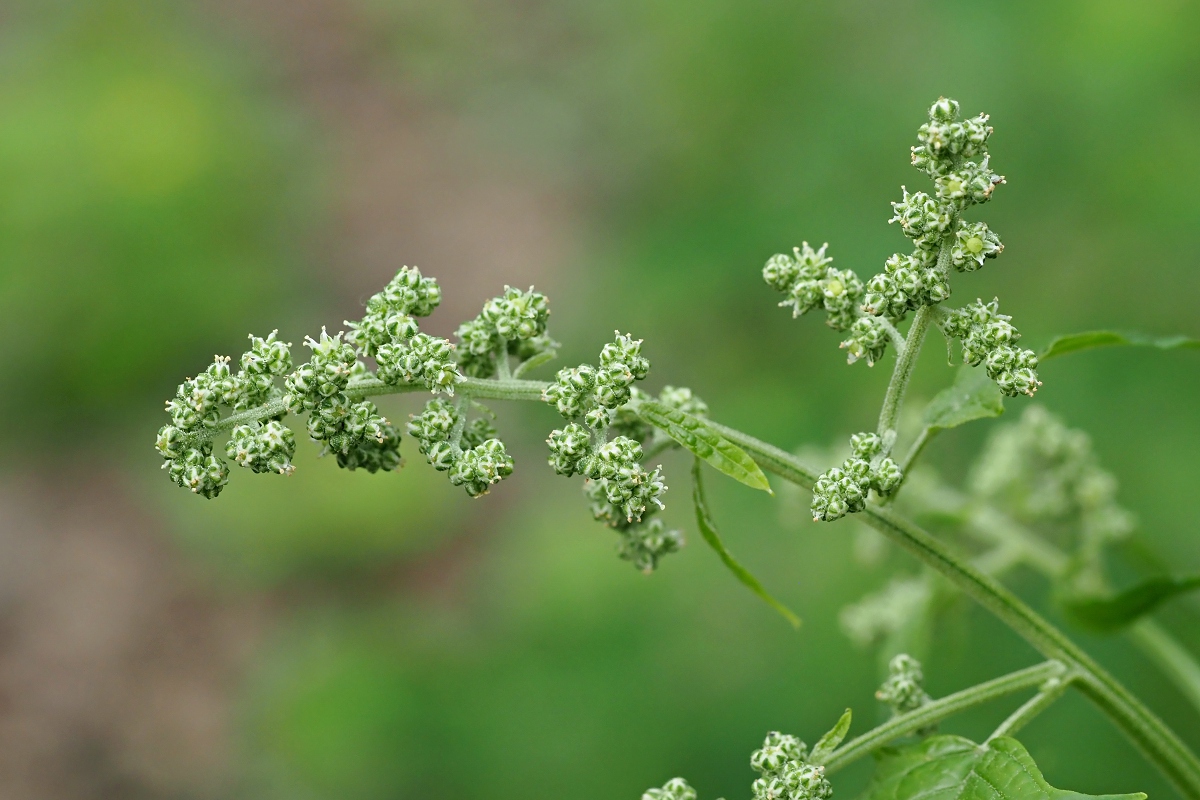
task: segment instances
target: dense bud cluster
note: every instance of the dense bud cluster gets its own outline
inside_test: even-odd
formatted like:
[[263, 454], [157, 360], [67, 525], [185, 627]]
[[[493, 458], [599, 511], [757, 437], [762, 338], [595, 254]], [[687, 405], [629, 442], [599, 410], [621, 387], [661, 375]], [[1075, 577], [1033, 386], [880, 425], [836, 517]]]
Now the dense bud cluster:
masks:
[[1083, 554], [1097, 553], [1104, 544], [1125, 538], [1133, 531], [1133, 518], [1116, 500], [1117, 482], [1113, 475], [1101, 467], [1087, 433], [1069, 428], [1043, 408], [1035, 405], [1027, 409], [1016, 423], [998, 428], [989, 441], [970, 476], [969, 486], [973, 495], [1002, 509], [1027, 524], [1048, 523], [1058, 528], [1078, 522]]
[[[228, 357], [217, 356], [204, 372], [180, 385], [174, 398], [165, 404], [172, 421], [160, 429], [155, 445], [165, 460], [164, 467], [174, 483], [207, 498], [215, 498], [228, 482], [229, 468], [223, 460], [212, 454], [211, 430], [220, 421], [220, 407], [241, 411], [277, 398], [281, 394], [273, 379], [286, 374], [292, 367], [289, 345], [276, 339], [277, 330], [264, 338], [250, 336], [251, 348], [241, 356], [239, 373], [233, 374]], [[271, 471], [289, 474], [294, 443], [293, 433], [277, 421], [271, 421], [269, 431], [264, 428], [240, 432], [240, 441], [244, 448], [227, 448], [227, 454], [241, 465], [259, 472]]]
[[650, 788], [642, 796], [642, 800], [696, 800], [698, 793], [682, 778], [677, 777], [670, 780], [660, 788]]
[[[584, 487], [594, 517], [616, 529], [622, 537], [618, 553], [646, 572], [653, 569], [661, 557], [680, 548], [683, 536], [677, 531], [666, 531], [660, 522], [645, 519], [663, 506], [661, 498], [667, 489], [659, 467], [649, 471], [640, 463], [644, 453], [639, 439], [648, 438], [650, 431], [627, 414], [619, 414], [619, 409], [637, 396], [646, 397], [631, 384], [647, 376], [650, 364], [641, 353], [641, 341], [616, 332], [616, 339], [602, 348], [598, 368], [587, 364], [560, 370], [554, 382], [542, 392], [544, 401], [553, 405], [570, 424], [551, 432], [547, 442], [550, 452], [549, 464], [559, 474], [570, 476], [581, 473], [587, 480]], [[669, 401], [695, 409], [707, 408], [686, 389], [672, 389], [666, 393]], [[619, 435], [610, 441], [606, 437], [613, 424], [639, 438]]]
[[852, 456], [844, 461], [841, 467], [831, 469], [819, 477], [814, 486], [811, 508], [815, 521], [833, 521], [849, 513], [856, 513], [865, 509], [869, 491], [873, 488], [880, 496], [887, 496], [899, 486], [902, 476], [898, 465], [888, 456], [883, 455], [883, 441], [876, 433], [859, 433], [851, 437]]
[[478, 418], [467, 424], [465, 419], [466, 407], [458, 408], [444, 400], [434, 398], [427, 403], [423, 412], [413, 416], [408, 425], [408, 432], [420, 443], [419, 450], [436, 470], [448, 472], [451, 484], [463, 486], [470, 496], [477, 497], [487, 493], [490, 487], [513, 473], [513, 462], [504, 445], [496, 436], [496, 429], [484, 418]]
[[545, 335], [549, 312], [548, 300], [544, 295], [533, 291], [532, 286], [527, 293], [506, 285], [504, 294], [488, 301], [476, 318], [460, 325], [456, 332], [459, 343], [459, 365], [465, 373], [474, 377], [489, 378], [496, 375], [501, 361], [506, 365], [510, 355], [523, 362], [541, 354], [555, 352], [559, 344]]
[[373, 357], [378, 363], [378, 378], [388, 384], [409, 383], [422, 384], [432, 391], [453, 394], [454, 386], [462, 381], [454, 359], [454, 346], [447, 340], [420, 333], [415, 317], [428, 316], [441, 303], [442, 292], [435, 279], [423, 277], [418, 269], [405, 266], [383, 290], [369, 299], [365, 316], [358, 322], [347, 321], [346, 341], [362, 357]]
[[295, 437], [293, 432], [277, 420], [268, 420], [265, 424], [256, 422], [250, 425], [240, 425], [233, 429], [226, 447], [226, 455], [240, 466], [248, 468], [257, 473], [274, 472], [285, 475], [291, 474], [294, 470], [291, 460], [295, 451]]
[[832, 795], [832, 787], [824, 777], [824, 766], [808, 764], [805, 760], [807, 756], [807, 749], [804, 743], [796, 737], [775, 732], [769, 732], [762, 747], [751, 755], [751, 767], [762, 775], [752, 783], [753, 800], [825, 800]]
[[778, 305], [792, 308], [794, 318], [820, 307], [827, 312], [827, 324], [836, 330], [848, 330], [858, 315], [858, 307], [863, 294], [863, 284], [852, 270], [841, 270], [828, 266], [833, 260], [825, 255], [827, 244], [815, 251], [805, 241], [800, 248], [794, 248], [794, 256], [779, 254], [772, 257], [763, 268], [763, 277], [767, 284], [788, 296]]
[[888, 666], [889, 675], [876, 694], [876, 699], [887, 704], [895, 714], [911, 711], [931, 701], [923, 686], [923, 672], [920, 662], [908, 655], [901, 653], [892, 658]]
[[[832, 269], [825, 245], [815, 252], [806, 242], [791, 255], [781, 254], [771, 257], [762, 270], [765, 283], [788, 296], [779, 305], [792, 308], [794, 317], [821, 306], [829, 313], [828, 325], [850, 333], [841, 343], [850, 364], [862, 359], [871, 367], [884, 356], [888, 343], [901, 335], [895, 328], [910, 312], [942, 303], [952, 295], [948, 279], [951, 265], [960, 272], [977, 270], [989, 258], [996, 258], [1004, 248], [998, 237], [986, 224], [965, 222], [960, 215], [970, 206], [987, 202], [1004, 178], [992, 171], [986, 143], [992, 132], [986, 115], [959, 121], [959, 103], [942, 97], [929, 109], [929, 121], [918, 130], [919, 144], [912, 148], [912, 163], [934, 181], [934, 193], [903, 191], [902, 199], [892, 203], [893, 215], [889, 222], [898, 223], [915, 248], [909, 255], [894, 254], [885, 262], [884, 269], [863, 284], [852, 271]], [[997, 364], [996, 371], [1021, 392], [1028, 374], [1017, 372], [1022, 365], [1016, 361], [1008, 365]]]
[[986, 304], [980, 299], [966, 307], [948, 312], [942, 323], [942, 329], [949, 336], [962, 340], [963, 359], [972, 366], [983, 364], [987, 373], [1005, 395], [1014, 396], [1021, 394], [1032, 396], [1041, 384], [1035, 371], [1038, 364], [1037, 356], [1033, 351], [1013, 346], [1022, 336], [1011, 323], [1011, 317], [998, 312], [998, 298]]

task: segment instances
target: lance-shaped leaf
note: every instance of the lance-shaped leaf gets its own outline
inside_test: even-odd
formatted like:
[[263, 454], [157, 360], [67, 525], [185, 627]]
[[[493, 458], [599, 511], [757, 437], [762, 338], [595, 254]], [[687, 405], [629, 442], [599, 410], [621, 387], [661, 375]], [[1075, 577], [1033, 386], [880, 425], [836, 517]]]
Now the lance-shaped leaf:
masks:
[[963, 366], [957, 372], [953, 385], [938, 393], [930, 402], [924, 412], [924, 424], [928, 429], [937, 431], [949, 429], [977, 419], [1000, 416], [1004, 411], [1003, 397], [995, 382], [989, 378], [984, 370]]
[[814, 746], [808, 758], [809, 763], [820, 765], [825, 763], [845, 738], [851, 725], [852, 715], [851, 709], [847, 709], [832, 729], [825, 734], [821, 738]]
[[1138, 333], [1126, 333], [1111, 331], [1091, 331], [1060, 336], [1051, 341], [1038, 356], [1042, 361], [1050, 358], [1091, 349], [1118, 346], [1147, 346], [1162, 349], [1200, 349], [1200, 339], [1183, 336], [1163, 337], [1153, 337]]
[[1109, 800], [1146, 800], [1143, 793], [1093, 796], [1054, 788], [1048, 784], [1031, 756], [1017, 740], [1007, 737], [998, 737], [986, 745], [979, 745], [960, 736], [938, 735], [909, 746], [881, 749], [877, 754], [877, 770], [860, 800], [1024, 800], [1086, 800], [1091, 797]]
[[701, 460], [698, 458], [693, 461], [692, 475], [693, 479], [693, 498], [698, 527], [703, 538], [716, 552], [721, 560], [738, 580], [784, 617], [793, 627], [798, 628], [801, 622], [797, 615], [773, 597], [751, 573], [737, 561], [724, 545], [709, 512], [703, 485]]
[[1099, 631], [1115, 631], [1132, 623], [1177, 595], [1200, 588], [1200, 574], [1178, 577], [1157, 577], [1148, 579], [1120, 593], [1103, 597], [1065, 595], [1059, 601], [1064, 610], [1073, 620], [1086, 627]]
[[750, 487], [772, 493], [768, 481], [758, 465], [748, 454], [709, 426], [705, 420], [654, 401], [648, 400], [636, 404], [636, 412], [643, 420], [665, 432], [668, 436], [722, 473]]

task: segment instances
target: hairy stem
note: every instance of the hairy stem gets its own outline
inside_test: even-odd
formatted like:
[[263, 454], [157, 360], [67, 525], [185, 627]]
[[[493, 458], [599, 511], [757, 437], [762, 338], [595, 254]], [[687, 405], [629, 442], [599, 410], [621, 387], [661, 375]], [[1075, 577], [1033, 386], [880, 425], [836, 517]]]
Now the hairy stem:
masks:
[[1014, 736], [1021, 729], [1060, 698], [1070, 685], [1072, 676], [1066, 676], [1052, 678], [1043, 685], [1037, 694], [1016, 710], [998, 726], [988, 738], [987, 742], [1003, 736]]
[[908, 332], [903, 350], [898, 352], [894, 369], [885, 396], [881, 410], [877, 431], [886, 443], [894, 440], [898, 419], [904, 396], [932, 318], [931, 306], [923, 306], [916, 313]]
[[505, 381], [510, 380], [512, 376], [509, 360], [507, 341], [501, 337], [501, 344], [496, 359], [497, 375], [500, 381]]
[[906, 481], [912, 466], [920, 456], [925, 448], [937, 435], [942, 429], [926, 426], [922, 430], [907, 452], [900, 466], [901, 474], [900, 481], [892, 492], [881, 500], [880, 504], [885, 506], [890, 504], [897, 496]]
[[[887, 536], [936, 571], [998, 618], [1046, 657], [1062, 661], [1079, 675], [1077, 687], [1110, 718], [1144, 754], [1186, 797], [1200, 799], [1200, 761], [1160, 719], [1070, 639], [1001, 584], [954, 554], [935, 537], [912, 522], [872, 504], [863, 513], [863, 521]], [[710, 422], [715, 429], [743, 448], [764, 468], [805, 488], [811, 489], [816, 476], [793, 456], [780, 449], [733, 429]]]
[[1041, 685], [1066, 673], [1067, 667], [1059, 661], [1050, 660], [968, 688], [928, 703], [912, 711], [901, 714], [848, 742], [833, 753], [825, 763], [826, 773], [832, 773], [897, 739], [933, 725], [944, 719], [995, 699]]

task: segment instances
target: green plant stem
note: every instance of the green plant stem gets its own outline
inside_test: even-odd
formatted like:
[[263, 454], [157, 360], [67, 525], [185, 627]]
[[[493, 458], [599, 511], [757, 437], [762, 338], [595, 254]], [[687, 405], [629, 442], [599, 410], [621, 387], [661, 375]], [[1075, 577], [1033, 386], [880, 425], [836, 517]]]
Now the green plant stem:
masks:
[[834, 752], [824, 765], [827, 773], [832, 773], [897, 739], [933, 725], [944, 719], [995, 699], [1041, 685], [1066, 673], [1068, 669], [1060, 661], [1050, 660], [968, 688], [928, 703], [914, 710], [896, 716], [848, 742]]
[[[1068, 556], [1056, 547], [1037, 536], [999, 511], [989, 506], [981, 505], [972, 509], [966, 528], [969, 533], [991, 545], [1016, 547], [1020, 552], [1022, 561], [1051, 580], [1057, 579], [1068, 569], [1070, 562]], [[1153, 620], [1141, 619], [1124, 632], [1146, 656], [1151, 659], [1187, 698], [1196, 710], [1200, 713], [1200, 666], [1194, 656], [1185, 649], [1166, 631]]]
[[510, 367], [508, 351], [508, 343], [506, 339], [501, 338], [501, 345], [496, 358], [497, 376], [500, 381], [507, 381], [512, 379], [511, 367]]
[[987, 742], [1003, 736], [1015, 736], [1017, 732], [1050, 706], [1065, 693], [1072, 681], [1072, 675], [1065, 675], [1060, 677], [1051, 678], [1040, 688], [1039, 692], [1016, 710], [998, 726], [988, 738]]
[[881, 500], [880, 505], [887, 506], [897, 497], [907, 478], [913, 465], [926, 447], [937, 435], [943, 429], [934, 427], [925, 426], [909, 449], [900, 465], [901, 477], [899, 482], [891, 494]]
[[[1046, 657], [1064, 662], [1079, 678], [1075, 685], [1112, 720], [1143, 753], [1186, 797], [1200, 799], [1200, 761], [1160, 719], [1070, 639], [997, 581], [958, 557], [933, 536], [912, 522], [876, 505], [870, 505], [862, 515], [863, 521], [887, 536], [936, 571], [1002, 621]], [[733, 429], [710, 422], [717, 430], [744, 449], [764, 468], [805, 488], [811, 489], [816, 476], [791, 454]]]
[[904, 349], [898, 352], [894, 369], [882, 405], [877, 431], [886, 443], [894, 441], [897, 423], [905, 392], [910, 381], [924, 340], [932, 319], [932, 306], [923, 306], [916, 313], [906, 336]]

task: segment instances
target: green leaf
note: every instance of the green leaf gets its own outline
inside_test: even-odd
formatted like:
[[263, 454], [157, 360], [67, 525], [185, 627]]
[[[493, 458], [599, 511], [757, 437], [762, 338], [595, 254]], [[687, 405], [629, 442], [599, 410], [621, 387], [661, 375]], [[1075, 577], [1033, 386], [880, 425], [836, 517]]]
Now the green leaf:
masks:
[[557, 357], [557, 350], [547, 350], [532, 356], [519, 364], [513, 371], [513, 377], [518, 378], [535, 368], [551, 361]]
[[1200, 588], [1200, 574], [1179, 577], [1157, 577], [1148, 579], [1124, 591], [1108, 597], [1067, 596], [1060, 599], [1060, 605], [1073, 620], [1086, 627], [1099, 631], [1114, 631], [1130, 624], [1177, 595]]
[[738, 580], [784, 617], [795, 628], [799, 628], [801, 621], [798, 616], [768, 593], [759, 581], [744, 567], [737, 561], [724, 545], [716, 529], [707, 506], [701, 473], [702, 467], [701, 461], [698, 457], [693, 463], [692, 473], [693, 481], [693, 497], [698, 527], [703, 538], [716, 552], [722, 561]]
[[765, 476], [755, 461], [739, 447], [728, 440], [709, 426], [705, 420], [654, 401], [646, 400], [637, 404], [636, 413], [648, 423], [662, 430], [671, 438], [722, 473], [750, 487], [773, 493]]
[[1004, 410], [1002, 394], [997, 386], [982, 369], [963, 366], [958, 370], [953, 385], [937, 394], [930, 402], [924, 411], [924, 424], [931, 432], [949, 429], [977, 419], [1000, 416]]
[[1007, 737], [998, 737], [986, 745], [979, 745], [960, 736], [937, 735], [910, 746], [884, 748], [878, 751], [876, 772], [860, 800], [1013, 800], [1081, 800], [1099, 797], [1109, 800], [1146, 800], [1143, 793], [1094, 796], [1054, 788], [1047, 783], [1031, 756], [1017, 740]]
[[1163, 349], [1200, 349], [1200, 339], [1178, 336], [1157, 338], [1138, 333], [1123, 333], [1112, 331], [1091, 331], [1056, 337], [1039, 355], [1039, 359], [1043, 361], [1047, 359], [1076, 352], [1092, 349], [1117, 346], [1148, 346]]
[[839, 719], [835, 726], [820, 739], [813, 748], [808, 759], [810, 763], [819, 765], [824, 764], [844, 739], [848, 732], [852, 721], [852, 714], [851, 709], [847, 709]]

